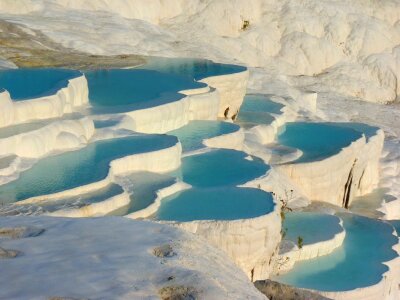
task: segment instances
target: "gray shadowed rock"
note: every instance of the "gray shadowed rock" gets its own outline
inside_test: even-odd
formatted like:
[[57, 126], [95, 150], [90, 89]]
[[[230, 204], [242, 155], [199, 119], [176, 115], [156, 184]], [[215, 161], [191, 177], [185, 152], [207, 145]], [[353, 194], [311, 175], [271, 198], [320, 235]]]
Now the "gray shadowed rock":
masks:
[[61, 297], [57, 296], [55, 297], [51, 297], [47, 299], [50, 300], [90, 300], [87, 298], [79, 298], [65, 297]]
[[16, 250], [8, 250], [0, 247], [0, 259], [14, 258], [19, 255], [20, 255], [21, 252]]
[[316, 293], [277, 282], [268, 279], [266, 280], [262, 280], [254, 282], [255, 287], [262, 293], [270, 300], [328, 300], [330, 299]]
[[41, 234], [45, 231], [43, 228], [40, 228], [32, 226], [25, 226], [21, 227], [5, 228], [0, 228], [0, 238], [6, 238], [17, 239], [37, 236]]
[[166, 257], [171, 257], [175, 255], [175, 254], [172, 247], [168, 244], [163, 244], [165, 245], [162, 245], [153, 249], [153, 254], [156, 256], [161, 258]]
[[196, 294], [197, 294], [196, 290], [192, 287], [188, 286], [176, 285], [172, 286], [168, 286], [164, 287], [159, 290], [159, 295], [162, 300], [192, 300], [197, 299]]

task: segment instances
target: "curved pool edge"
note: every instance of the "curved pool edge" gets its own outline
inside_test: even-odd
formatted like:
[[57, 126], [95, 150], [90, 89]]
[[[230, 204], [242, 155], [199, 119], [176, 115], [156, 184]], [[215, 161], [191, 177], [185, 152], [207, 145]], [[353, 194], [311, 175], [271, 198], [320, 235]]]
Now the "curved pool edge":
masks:
[[86, 217], [96, 217], [105, 216], [117, 210], [123, 209], [123, 208], [128, 206], [130, 202], [130, 195], [124, 191], [117, 195], [111, 197], [100, 202], [95, 203], [91, 203], [78, 208], [68, 208], [55, 211], [44, 215], [55, 217], [83, 218]]
[[199, 220], [187, 222], [169, 221], [156, 221], [156, 222], [173, 226], [200, 236], [212, 245], [222, 250], [245, 272], [249, 279], [254, 280], [263, 279], [267, 278], [272, 270], [270, 258], [272, 257], [281, 238], [280, 215], [276, 204], [273, 211], [269, 213], [255, 218], [231, 220]]
[[92, 192], [105, 187], [111, 183], [116, 182], [116, 177], [130, 172], [145, 171], [158, 173], [162, 173], [174, 170], [180, 167], [182, 151], [180, 142], [178, 140], [175, 144], [169, 147], [157, 150], [140, 153], [135, 154], [112, 160], [109, 165], [108, 175], [102, 180], [51, 194], [41, 195], [15, 202], [16, 205], [21, 205], [39, 203], [45, 201], [59, 200], [64, 198], [76, 196], [86, 193]]
[[206, 147], [220, 149], [229, 149], [233, 150], [242, 151], [244, 147], [244, 144], [245, 134], [242, 128], [240, 127], [236, 131], [219, 135], [214, 137], [203, 139], [202, 144], [206, 146]]
[[[397, 257], [387, 262], [382, 263], [387, 266], [389, 270], [382, 274], [382, 279], [376, 284], [366, 287], [354, 289], [355, 290], [345, 291], [331, 292], [308, 289], [324, 296], [332, 299], [345, 300], [366, 300], [387, 299], [391, 299], [395, 300], [400, 298], [399, 281], [398, 275], [400, 272], [400, 256]], [[399, 254], [400, 252], [400, 248], [399, 243], [391, 248]]]
[[342, 228], [342, 230], [334, 235], [331, 239], [320, 241], [315, 243], [303, 245], [303, 247], [301, 248], [292, 249], [287, 252], [280, 254], [275, 258], [277, 263], [279, 263], [279, 269], [275, 269], [274, 272], [278, 273], [282, 273], [290, 271], [294, 267], [295, 263], [299, 261], [311, 259], [330, 254], [331, 253], [338, 248], [342, 246], [346, 235], [346, 232], [343, 226], [343, 220], [336, 216], [340, 221], [339, 223]]
[[60, 117], [67, 113], [72, 112], [75, 107], [82, 106], [89, 103], [88, 92], [88, 86], [86, 78], [82, 73], [81, 76], [70, 79], [69, 78], [67, 86], [61, 88], [54, 94], [47, 96], [25, 100], [17, 101], [13, 101], [9, 93], [5, 90], [0, 92], [0, 128], [12, 125], [22, 124], [29, 121], [46, 119]]
[[175, 193], [183, 191], [188, 189], [192, 186], [188, 184], [178, 180], [176, 180], [173, 184], [167, 187], [160, 189], [155, 192], [156, 196], [154, 202], [145, 208], [141, 209], [137, 211], [124, 216], [125, 217], [135, 219], [148, 218], [155, 214], [161, 205], [162, 200], [167, 197], [172, 195]]
[[88, 117], [82, 117], [78, 119], [54, 121], [38, 129], [21, 133], [0, 139], [0, 156], [4, 155], [15, 154], [21, 157], [30, 158], [37, 158], [42, 157], [53, 151], [63, 151], [77, 148], [83, 144], [87, 144], [93, 135], [95, 130], [93, 121]]
[[[380, 128], [375, 135], [370, 137], [368, 141], [364, 135], [346, 147], [342, 148], [339, 153], [319, 161], [295, 163], [287, 163], [274, 166], [278, 171], [287, 175], [294, 183], [300, 191], [312, 201], [321, 201], [330, 203], [342, 207], [346, 207], [350, 204], [354, 197], [363, 195], [372, 191], [377, 185], [379, 181], [379, 161], [383, 147], [384, 137], [383, 131]], [[325, 170], [330, 170], [329, 174]]]
[[[243, 71], [235, 72], [235, 73], [206, 77], [198, 81], [207, 84], [217, 90], [220, 96], [220, 101], [218, 109], [218, 117], [223, 118], [232, 118], [238, 114], [241, 105], [244, 99], [245, 93], [246, 95], [247, 84], [249, 77], [249, 71], [247, 68]], [[224, 112], [229, 108], [227, 113]]]
[[183, 98], [176, 101], [148, 108], [130, 111], [122, 114], [131, 118], [133, 124], [128, 129], [138, 132], [145, 133], [165, 133], [177, 129], [186, 125], [192, 120], [216, 120], [217, 116], [219, 100], [218, 92], [215, 89], [211, 89], [204, 93], [185, 95]]

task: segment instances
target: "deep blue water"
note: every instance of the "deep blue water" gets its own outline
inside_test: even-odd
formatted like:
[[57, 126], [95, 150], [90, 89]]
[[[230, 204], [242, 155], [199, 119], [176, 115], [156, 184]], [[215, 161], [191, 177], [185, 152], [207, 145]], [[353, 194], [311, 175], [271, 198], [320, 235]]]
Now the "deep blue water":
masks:
[[388, 224], [376, 220], [349, 214], [339, 214], [339, 217], [343, 219], [346, 235], [343, 246], [328, 255], [306, 261], [296, 263], [293, 269], [287, 273], [273, 279], [277, 281], [303, 288], [307, 288], [325, 291], [344, 291], [369, 286], [378, 283], [382, 278], [382, 274], [389, 269], [382, 263], [388, 261], [397, 256], [396, 252], [390, 248], [398, 242], [398, 238], [392, 235], [393, 228]]
[[140, 68], [159, 71], [164, 73], [181, 75], [198, 80], [203, 79], [207, 77], [223, 75], [234, 73], [242, 72], [246, 70], [246, 67], [236, 65], [216, 63], [209, 60], [202, 59], [184, 58], [168, 58], [154, 57], [149, 59], [149, 62]]
[[265, 164], [260, 160], [246, 160], [247, 154], [239, 151], [221, 149], [219, 150], [214, 150], [206, 153], [193, 155], [182, 158], [181, 174], [183, 181], [197, 187], [211, 187], [243, 184], [247, 182], [263, 175], [269, 170], [269, 166]]
[[301, 150], [304, 154], [294, 162], [308, 162], [322, 160], [338, 153], [345, 147], [349, 146], [354, 141], [362, 137], [362, 133], [354, 129], [336, 125], [333, 123], [319, 123], [297, 122], [287, 123], [282, 129], [278, 136], [278, 142], [283, 145]]
[[390, 222], [394, 228], [395, 228], [398, 235], [400, 236], [400, 220], [394, 220], [390, 221]]
[[163, 220], [183, 221], [204, 220], [230, 220], [252, 218], [267, 214], [275, 209], [271, 194], [258, 189], [249, 188], [223, 187], [224, 188], [201, 189], [195, 188], [176, 193], [162, 200], [161, 205], [156, 214], [156, 219]]
[[103, 179], [108, 175], [110, 162], [115, 159], [123, 157], [128, 155], [166, 148], [176, 144], [177, 138], [172, 136], [160, 135], [147, 135], [113, 139], [92, 143], [81, 149], [42, 159], [30, 169], [22, 173], [18, 179], [5, 185], [0, 186], [0, 201], [9, 202], [13, 202], [37, 196], [54, 193], [99, 181]]
[[96, 129], [104, 128], [109, 127], [115, 126], [115, 125], [119, 124], [120, 121], [118, 120], [94, 120], [94, 125]]
[[49, 68], [50, 69], [42, 68], [40, 69], [20, 69], [4, 70], [0, 71], [0, 90], [5, 89], [9, 92], [12, 99], [16, 101], [47, 96], [54, 94], [60, 89], [67, 86], [68, 80], [82, 75], [81, 71], [63, 69]]
[[290, 212], [286, 214], [283, 226], [286, 230], [287, 228], [285, 239], [298, 243], [297, 242], [298, 237], [303, 238], [303, 243], [304, 245], [316, 243], [316, 242], [330, 240], [338, 233], [344, 231], [340, 225], [340, 219], [333, 215], [319, 213], [303, 212]]
[[191, 151], [204, 147], [206, 147], [201, 143], [205, 139], [210, 138], [225, 134], [234, 132], [239, 130], [240, 128], [238, 125], [226, 122], [218, 121], [192, 121], [187, 125], [175, 130], [169, 132], [168, 134], [177, 136], [181, 143], [184, 152]]
[[90, 103], [95, 107], [95, 111], [100, 110], [103, 106], [103, 112], [111, 113], [146, 108], [176, 101], [184, 97], [179, 91], [187, 89], [193, 89], [206, 86], [205, 84], [197, 82], [189, 78], [182, 76], [161, 73], [156, 71], [139, 69], [110, 69], [106, 70], [97, 70], [84, 72], [88, 82]]
[[340, 126], [353, 129], [362, 133], [366, 136], [367, 140], [376, 134], [379, 129], [378, 127], [372, 126], [367, 124], [361, 123], [352, 122], [348, 123], [341, 122], [339, 123], [332, 123], [337, 125]]

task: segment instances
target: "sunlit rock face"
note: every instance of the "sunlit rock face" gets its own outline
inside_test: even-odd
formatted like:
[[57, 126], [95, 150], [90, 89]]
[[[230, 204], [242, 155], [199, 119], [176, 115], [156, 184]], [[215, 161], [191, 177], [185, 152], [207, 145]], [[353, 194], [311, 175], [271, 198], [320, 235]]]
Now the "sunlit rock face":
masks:
[[[97, 59], [95, 54], [113, 55], [126, 62], [126, 69], [87, 71], [72, 77], [49, 93], [38, 92], [27, 97], [15, 95], [11, 85], [0, 92], [0, 128], [0, 163], [0, 175], [10, 183], [0, 186], [0, 201], [17, 201], [22, 215], [39, 203], [43, 213], [55, 216], [79, 217], [102, 216], [113, 213], [165, 222], [199, 235], [209, 243], [223, 250], [251, 280], [268, 278], [274, 270], [272, 263], [282, 237], [280, 207], [281, 198], [294, 191], [296, 208], [309, 204], [310, 200], [329, 202], [321, 204], [328, 211], [350, 207], [354, 197], [366, 194], [379, 184], [379, 160], [383, 144], [383, 131], [359, 125], [334, 124], [340, 132], [325, 131], [322, 123], [315, 125], [323, 131], [315, 135], [303, 126], [288, 139], [280, 138], [290, 132], [290, 123], [283, 134], [280, 130], [285, 123], [298, 120], [320, 121], [328, 119], [332, 121], [373, 119], [375, 115], [365, 116], [361, 109], [352, 115], [347, 109], [351, 98], [380, 103], [394, 102], [399, 93], [399, 72], [400, 14], [397, 1], [320, 1], [204, 0], [131, 1], [23, 0], [19, 2], [5, 0], [0, 6], [0, 16], [25, 33], [23, 42], [39, 44], [45, 34], [52, 48], [83, 52], [92, 59]], [[343, 225], [352, 238], [361, 242], [347, 245], [344, 231], [332, 233], [321, 225], [328, 237], [289, 252], [293, 262], [333, 254], [333, 260], [310, 268], [314, 273], [286, 277], [293, 284], [322, 291], [329, 297], [341, 299], [398, 298], [395, 251], [392, 247], [397, 241], [389, 226], [357, 219]], [[216, 122], [217, 119], [240, 124], [227, 132], [222, 129], [209, 136], [201, 132], [194, 143], [179, 142], [176, 138], [148, 134], [167, 133], [185, 140], [185, 130], [198, 122]], [[279, 109], [241, 104], [249, 82], [250, 93], [262, 93]], [[234, 65], [227, 65], [189, 58], [185, 59], [141, 58], [130, 66], [129, 54], [209, 58]], [[387, 218], [398, 216], [398, 200], [382, 204]], [[397, 176], [396, 156], [385, 154], [387, 163], [384, 172]], [[36, 126], [26, 122], [59, 117], [63, 119]], [[335, 115], [339, 98], [349, 103], [341, 112]], [[364, 251], [377, 242], [385, 247], [383, 251]], [[224, 148], [245, 151], [219, 150], [222, 155], [211, 157], [217, 150], [209, 148]], [[90, 117], [68, 117], [75, 110]], [[140, 172], [148, 172], [154, 181], [147, 182]], [[143, 190], [131, 188], [143, 184], [155, 185]], [[359, 261], [355, 264], [341, 264], [345, 258]], [[125, 142], [138, 137], [147, 137], [139, 143]], [[318, 232], [306, 227], [302, 229], [319, 237]], [[342, 275], [332, 286], [332, 275]], [[327, 218], [312, 220], [329, 225]], [[144, 62], [140, 68], [130, 69], [139, 61]], [[139, 200], [146, 190], [152, 195]], [[15, 65], [0, 61], [0, 67]], [[348, 249], [362, 248], [359, 254]], [[361, 224], [366, 225], [362, 231], [356, 228]], [[28, 85], [16, 92], [28, 91]], [[276, 199], [267, 193], [274, 190]], [[363, 237], [375, 237], [372, 242]], [[293, 136], [303, 139], [300, 144]], [[236, 64], [250, 66], [249, 70]], [[125, 76], [137, 72], [136, 77]]]
[[[364, 1], [358, 0], [349, 3], [344, 0], [332, 2], [310, 1], [306, 2], [253, 0], [249, 1], [229, 0], [186, 1], [178, 0], [141, 2], [124, 0], [116, 1], [107, 0], [102, 2], [61, 0], [50, 1], [46, 0], [26, 1], [6, 1], [0, 8], [0, 12], [33, 28], [41, 30], [52, 39], [68, 47], [94, 54], [135, 54], [183, 57], [205, 57], [216, 60], [232, 61], [236, 60], [253, 67], [262, 67], [274, 74], [283, 74], [295, 77], [288, 78], [291, 83], [320, 91], [330, 91], [372, 102], [385, 103], [395, 101], [399, 93], [400, 37], [398, 4], [396, 0], [370, 1], [367, 6]], [[80, 26], [70, 27], [67, 18], [71, 14]], [[123, 31], [129, 31], [132, 38], [126, 39]], [[33, 19], [30, 15], [43, 17]], [[44, 10], [50, 13], [43, 15]]]
[[131, 120], [129, 129], [140, 132], [149, 133], [162, 133], [179, 128], [194, 120], [214, 120], [218, 117], [228, 119], [236, 118], [245, 93], [247, 85], [248, 73], [247, 68], [234, 65], [216, 63], [202, 59], [179, 59], [149, 58], [145, 65], [132, 69], [117, 69], [88, 71], [84, 73], [88, 80], [90, 102], [93, 106], [94, 113], [115, 114], [126, 114]]
[[[15, 283], [1, 286], [0, 297], [5, 299], [66, 297], [81, 298], [118, 298], [122, 299], [159, 298], [160, 292], [170, 289], [180, 295], [176, 286], [196, 297], [227, 299], [267, 299], [259, 293], [246, 277], [244, 273], [225, 257], [223, 252], [208, 245], [194, 236], [172, 227], [148, 222], [112, 217], [75, 219], [65, 218], [42, 217], [18, 217], [0, 218], [0, 235], [2, 239], [2, 247], [9, 249], [16, 249], [22, 254], [14, 258], [0, 258], [4, 272], [0, 274], [1, 282], [7, 282], [6, 274], [16, 272]], [[40, 275], [32, 282], [34, 274]], [[6, 231], [11, 234], [5, 236]], [[169, 249], [168, 252], [161, 249]]]
[[271, 194], [259, 189], [240, 186], [246, 183], [264, 175], [270, 168], [260, 160], [246, 157], [245, 153], [231, 150], [214, 150], [209, 152], [183, 157], [181, 172], [182, 181], [191, 185], [183, 190], [173, 192], [161, 199], [158, 209], [152, 217], [160, 222], [179, 227], [203, 237], [211, 244], [225, 251], [232, 260], [243, 269], [251, 280], [267, 277], [272, 268], [270, 259], [274, 252], [281, 238], [280, 231], [281, 225], [280, 221], [279, 208]]
[[386, 299], [396, 299], [399, 295], [398, 289], [394, 287], [398, 284], [397, 276], [399, 260], [397, 251], [398, 247], [398, 237], [393, 235], [393, 228], [387, 223], [351, 214], [337, 214], [343, 221], [343, 227], [346, 232], [346, 236], [341, 247], [330, 254], [308, 261], [303, 261], [295, 265], [294, 269], [285, 274], [275, 277], [278, 281], [300, 287], [319, 291], [323, 295], [331, 299], [375, 299], [379, 297]]
[[293, 162], [277, 166], [278, 170], [290, 177], [300, 190], [311, 200], [322, 201], [347, 208], [355, 196], [363, 195], [372, 191], [377, 185], [379, 181], [379, 158], [382, 151], [384, 136], [383, 131], [375, 127], [364, 126], [350, 123], [346, 125], [339, 123], [289, 123], [285, 131], [278, 136], [279, 141], [285, 145], [298, 148], [304, 152], [302, 156]]
[[[21, 157], [32, 158], [36, 158], [41, 157], [53, 151], [63, 151], [77, 148], [88, 143], [94, 132], [94, 128], [93, 121], [86, 117], [84, 118], [47, 122], [39, 123], [41, 122], [16, 125], [7, 129], [0, 129], [0, 152], [0, 156], [15, 154]], [[8, 135], [12, 133], [17, 133], [14, 135]], [[2, 137], [1, 133], [5, 133]]]

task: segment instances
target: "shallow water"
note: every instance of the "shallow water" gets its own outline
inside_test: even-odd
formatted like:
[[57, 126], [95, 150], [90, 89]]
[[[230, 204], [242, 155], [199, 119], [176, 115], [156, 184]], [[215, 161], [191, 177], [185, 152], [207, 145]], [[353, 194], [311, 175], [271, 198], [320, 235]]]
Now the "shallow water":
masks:
[[239, 130], [240, 128], [238, 125], [226, 122], [218, 121], [192, 121], [187, 125], [175, 130], [169, 132], [168, 134], [171, 135], [177, 136], [181, 143], [183, 151], [186, 152], [195, 150], [206, 147], [202, 143], [203, 140], [225, 134], [231, 133]]
[[287, 273], [273, 278], [280, 282], [303, 288], [307, 288], [326, 291], [344, 291], [369, 286], [378, 283], [382, 278], [382, 274], [388, 270], [388, 267], [382, 263], [388, 261], [397, 256], [396, 252], [390, 248], [398, 242], [398, 238], [392, 235], [393, 229], [390, 225], [376, 220], [349, 214], [339, 214], [339, 217], [343, 219], [346, 235], [343, 246], [328, 255], [306, 261], [296, 263], [293, 269]]
[[246, 128], [250, 128], [257, 125], [261, 124], [268, 125], [272, 123], [275, 119], [276, 118], [268, 113], [262, 112], [251, 112], [243, 111], [245, 112], [240, 111], [238, 116], [237, 121], [242, 127]]
[[244, 97], [244, 100], [242, 105], [240, 109], [241, 112], [264, 112], [276, 114], [282, 114], [282, 109], [284, 106], [283, 104], [275, 102], [269, 99], [270, 98], [266, 95], [256, 94], [249, 94]]
[[258, 189], [249, 188], [223, 187], [224, 188], [201, 189], [195, 188], [176, 193], [162, 200], [161, 205], [156, 214], [156, 219], [162, 220], [179, 221], [208, 220], [229, 220], [253, 218], [269, 213], [275, 208], [271, 194]]
[[34, 122], [32, 123], [19, 124], [17, 125], [1, 128], [0, 129], [0, 139], [7, 138], [16, 135], [35, 130], [39, 129], [47, 125], [47, 123], [45, 122]]
[[54, 156], [47, 157], [39, 161], [30, 169], [22, 173], [18, 179], [0, 187], [0, 200], [6, 202], [14, 202], [32, 197], [54, 193], [99, 181], [103, 179], [108, 175], [110, 162], [115, 159], [137, 153], [152, 151], [172, 146], [177, 142], [176, 137], [163, 135], [140, 135], [131, 137], [111, 139], [92, 143], [81, 149]]
[[54, 201], [41, 202], [39, 205], [49, 212], [53, 212], [65, 208], [75, 208], [85, 206], [90, 204], [104, 201], [119, 194], [123, 193], [123, 189], [119, 185], [115, 184], [110, 184], [104, 188], [77, 196]]
[[202, 59], [184, 58], [170, 58], [152, 57], [145, 65], [140, 67], [141, 68], [150, 70], [154, 70], [165, 73], [171, 74], [175, 74], [189, 77], [194, 79], [199, 80], [203, 79], [207, 77], [224, 75], [229, 74], [246, 71], [245, 67], [236, 65], [216, 63], [209, 60]]
[[382, 201], [389, 200], [391, 196], [386, 194], [390, 190], [386, 188], [377, 188], [370, 193], [362, 196], [355, 197], [351, 203], [349, 207], [350, 210], [355, 213], [369, 217], [375, 218], [379, 218], [384, 216], [384, 214], [377, 210], [381, 207]]
[[246, 95], [238, 116], [237, 121], [240, 125], [246, 128], [252, 127], [259, 124], [264, 124], [268, 125], [272, 123], [276, 119], [272, 114], [282, 114], [281, 109], [285, 106], [281, 104], [270, 100], [267, 96], [263, 95]]
[[285, 215], [285, 220], [283, 226], [286, 230], [286, 234], [285, 239], [298, 243], [297, 242], [298, 237], [302, 237], [304, 245], [311, 244], [332, 239], [336, 235], [344, 230], [340, 224], [340, 220], [337, 216], [319, 213], [303, 212], [290, 212]]
[[152, 204], [155, 200], [157, 196], [156, 193], [158, 190], [169, 186], [176, 182], [176, 177], [169, 173], [162, 174], [147, 172], [136, 172], [129, 175], [124, 176], [123, 181], [128, 184], [123, 185], [127, 191], [130, 195], [131, 202], [127, 213], [131, 213], [145, 208]]
[[322, 160], [338, 153], [345, 147], [349, 146], [353, 142], [362, 137], [362, 133], [354, 129], [335, 125], [335, 123], [319, 123], [297, 122], [289, 123], [282, 127], [280, 132], [277, 138], [279, 143], [286, 146], [296, 148], [302, 151], [303, 155], [294, 162], [301, 163]]
[[38, 69], [16, 69], [0, 71], [0, 90], [5, 89], [9, 92], [12, 99], [16, 101], [47, 96], [54, 94], [60, 89], [67, 86], [68, 80], [83, 75], [80, 71], [73, 70], [49, 68], [50, 69], [43, 68]]
[[249, 160], [247, 154], [243, 152], [232, 150], [221, 149], [199, 154], [193, 155], [182, 158], [181, 175], [183, 181], [197, 187], [210, 187], [232, 185], [240, 185], [263, 175], [271, 168], [259, 159]]

